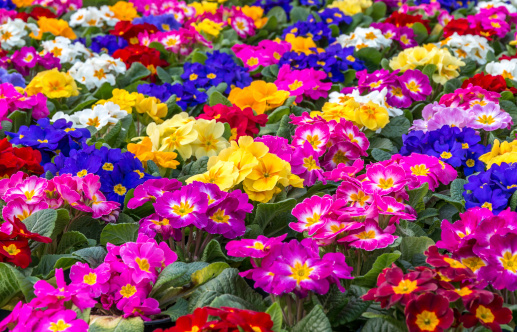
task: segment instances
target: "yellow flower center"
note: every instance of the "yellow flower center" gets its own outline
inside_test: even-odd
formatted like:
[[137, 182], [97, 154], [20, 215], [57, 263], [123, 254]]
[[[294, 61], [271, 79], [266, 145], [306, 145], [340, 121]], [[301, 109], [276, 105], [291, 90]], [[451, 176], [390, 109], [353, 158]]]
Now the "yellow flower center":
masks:
[[334, 155], [332, 158], [332, 161], [337, 165], [339, 164], [348, 162], [349, 160], [346, 156], [344, 152], [340, 150], [338, 150]]
[[178, 215], [182, 217], [183, 217], [193, 212], [194, 208], [194, 206], [190, 206], [189, 202], [187, 201], [185, 202], [181, 202], [180, 205], [174, 205], [172, 208], [173, 212]]
[[301, 86], [302, 88], [303, 83], [302, 81], [296, 80], [294, 82], [288, 85], [289, 89], [292, 91], [299, 89]]
[[434, 331], [435, 329], [438, 325], [440, 321], [434, 312], [429, 312], [431, 311], [424, 310], [419, 314], [417, 315], [416, 322], [417, 326], [423, 331]]
[[212, 73], [209, 73], [207, 76], [207, 78], [212, 79], [216, 78], [216, 74]]
[[194, 73], [192, 73], [189, 77], [190, 80], [192, 81], [197, 79], [198, 77], [198, 75]]
[[443, 260], [449, 264], [451, 268], [466, 268], [462, 263], [454, 259], [447, 257]]
[[490, 115], [487, 116], [486, 114], [483, 115], [478, 117], [477, 120], [479, 122], [482, 124], [490, 125], [494, 123], [495, 121], [495, 119]]
[[462, 259], [462, 264], [466, 266], [472, 270], [474, 272], [475, 272], [482, 267], [486, 265], [482, 259], [478, 257], [470, 257]]
[[350, 195], [350, 199], [354, 202], [356, 202], [360, 204], [362, 206], [364, 206], [365, 202], [371, 197], [367, 195], [364, 192], [360, 190], [357, 194], [355, 193]]
[[393, 87], [391, 91], [392, 94], [397, 97], [402, 97], [404, 96], [402, 92], [402, 89], [399, 87]]
[[517, 254], [513, 255], [510, 251], [506, 251], [503, 255], [504, 256], [499, 258], [502, 264], [504, 269], [509, 271], [514, 274], [516, 274], [517, 272]]
[[491, 202], [486, 202], [480, 207], [485, 208], [486, 208], [490, 210], [491, 212], [493, 207]]
[[27, 199], [27, 200], [31, 200], [34, 196], [35, 194], [35, 190], [30, 190], [32, 191], [25, 191], [24, 194]]
[[73, 325], [67, 323], [62, 319], [60, 319], [56, 322], [51, 322], [50, 325], [49, 330], [55, 332], [65, 331], [70, 327]]
[[476, 317], [480, 320], [485, 323], [490, 323], [494, 322], [495, 318], [495, 317], [491, 310], [488, 308], [482, 305], [478, 305], [480, 306], [476, 309]]
[[305, 262], [303, 265], [299, 262], [297, 261], [294, 266], [295, 267], [291, 267], [291, 271], [292, 273], [290, 277], [296, 280], [297, 284], [299, 285], [301, 281], [307, 280], [310, 279], [310, 275], [314, 268], [310, 268]]
[[97, 276], [95, 273], [90, 272], [90, 273], [83, 276], [83, 282], [86, 284], [91, 285], [89, 286], [96, 284]]
[[356, 237], [363, 240], [374, 239], [376, 235], [375, 231], [373, 230], [369, 230], [371, 231], [364, 231], [360, 233], [356, 234]]
[[121, 288], [120, 293], [124, 298], [128, 298], [134, 295], [137, 291], [136, 287], [130, 284], [127, 284]]
[[448, 152], [449, 151], [445, 151], [440, 154], [441, 158], [446, 159], [448, 159], [452, 157], [452, 153]]
[[114, 165], [111, 163], [105, 163], [102, 167], [102, 169], [108, 171], [112, 171], [114, 169]]
[[126, 187], [122, 186], [122, 184], [118, 184], [114, 186], [114, 192], [121, 196], [123, 196], [127, 191]]
[[88, 173], [86, 169], [84, 169], [80, 171], [77, 173], [78, 178], [79, 177], [83, 177], [87, 175]]
[[410, 167], [410, 169], [413, 175], [418, 176], [424, 176], [428, 175], [430, 171], [426, 166], [425, 164], [419, 164], [421, 165], [417, 165]]
[[310, 156], [307, 158], [303, 158], [303, 167], [304, 167], [309, 171], [322, 169], [316, 164], [316, 160], [312, 157], [314, 156]]
[[307, 140], [315, 150], [316, 150], [321, 143], [320, 139], [319, 141], [319, 137], [316, 133], [316, 135], [307, 135], [306, 140], [307, 138]]
[[374, 40], [378, 37], [372, 32], [368, 32], [365, 36], [366, 39], [370, 40]]
[[396, 287], [392, 287], [395, 294], [409, 294], [413, 292], [418, 287], [417, 285], [417, 281], [415, 280], [412, 281], [408, 279], [402, 279]]
[[9, 255], [14, 256], [15, 256], [21, 252], [22, 251], [15, 246], [17, 245], [11, 244], [8, 246], [3, 246], [3, 250], [6, 251]]
[[229, 222], [230, 216], [226, 215], [225, 214], [225, 210], [221, 209], [219, 209], [209, 218], [211, 219], [215, 222], [218, 223], [222, 223], [229, 224]]
[[139, 267], [142, 271], [149, 272], [150, 268], [150, 266], [149, 261], [145, 258], [140, 259], [142, 258], [137, 257], [135, 260]]
[[309, 227], [319, 222], [320, 220], [320, 215], [318, 213], [314, 212], [312, 217], [308, 217], [306, 221], [307, 221], [307, 226], [309, 226]]
[[93, 76], [100, 80], [103, 78], [106, 78], [106, 74], [102, 68], [98, 70], [95, 70]]
[[247, 248], [251, 248], [259, 250], [263, 250], [265, 247], [262, 242], [258, 241], [255, 241], [253, 245], [254, 246], [247, 246]]
[[381, 178], [379, 181], [378, 187], [385, 190], [393, 187], [394, 186], [394, 182], [392, 178], [388, 178], [388, 179]]
[[419, 85], [414, 81], [413, 80], [408, 83], [405, 83], [406, 88], [412, 92], [420, 92], [420, 85]]
[[464, 296], [470, 295], [473, 291], [467, 287], [464, 287], [460, 289], [455, 289], [455, 292], [459, 295], [463, 297]]
[[94, 117], [96, 118], [89, 118], [87, 122], [87, 125], [90, 126], [96, 127], [100, 126], [100, 121], [98, 117]]

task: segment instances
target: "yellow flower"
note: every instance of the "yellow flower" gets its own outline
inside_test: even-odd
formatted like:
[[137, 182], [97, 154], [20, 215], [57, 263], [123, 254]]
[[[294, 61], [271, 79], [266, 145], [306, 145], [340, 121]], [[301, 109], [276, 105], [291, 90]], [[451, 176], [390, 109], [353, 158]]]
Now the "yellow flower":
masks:
[[466, 64], [452, 55], [447, 48], [441, 49], [431, 43], [426, 45], [406, 49], [390, 60], [389, 66], [395, 70], [399, 69], [403, 72], [409, 69], [414, 69], [419, 66], [424, 66], [428, 64], [433, 64], [438, 68], [432, 77], [436, 83], [445, 84], [446, 81], [459, 76], [458, 68]]
[[[194, 2], [189, 5], [194, 8], [196, 12], [196, 17], [200, 16], [206, 13], [216, 14], [218, 6], [217, 3], [213, 2], [202, 1], [200, 2]], [[223, 2], [225, 1], [220, 1]]]
[[344, 119], [355, 122], [356, 114], [360, 107], [360, 104], [356, 102], [352, 97], [343, 104], [333, 103], [328, 102], [323, 105], [321, 113], [319, 115], [327, 121], [336, 120], [334, 121], [340, 122], [341, 119]]
[[250, 86], [243, 88], [243, 89], [236, 87], [231, 90], [228, 98], [230, 102], [242, 109], [250, 107], [258, 114], [262, 114], [283, 104], [290, 94], [289, 91], [279, 90], [274, 83], [268, 83], [258, 80], [260, 81], [253, 81]]
[[121, 110], [125, 110], [128, 114], [132, 114], [132, 108], [146, 97], [144, 95], [136, 92], [130, 93], [125, 90], [116, 88], [112, 92], [112, 98], [105, 100], [100, 100], [95, 104], [103, 104], [106, 102], [110, 101], [120, 106]]
[[[198, 136], [198, 132], [194, 128], [194, 122], [190, 122], [178, 128], [172, 128], [168, 129], [166, 133], [161, 139], [161, 147], [158, 149], [161, 151], [176, 151], [180, 154], [183, 159], [189, 159], [192, 155], [192, 143], [196, 140]], [[159, 135], [159, 128], [158, 133]]]
[[208, 157], [215, 156], [222, 150], [228, 147], [229, 143], [223, 136], [225, 128], [224, 124], [213, 120], [198, 119], [195, 123], [194, 129], [198, 134], [196, 140], [192, 142], [192, 145], [196, 158], [200, 158], [207, 155]]
[[33, 38], [40, 40], [45, 32], [49, 32], [55, 36], [62, 36], [72, 40], [77, 38], [76, 34], [73, 31], [69, 26], [67, 21], [61, 19], [49, 18], [43, 16], [38, 19], [37, 23], [39, 27], [39, 33], [36, 37], [32, 32], [30, 36]]
[[27, 7], [32, 5], [34, 1], [35, 0], [14, 0], [12, 1], [18, 8], [23, 7]]
[[387, 123], [389, 123], [389, 115], [386, 109], [371, 101], [369, 101], [366, 105], [362, 105], [356, 113], [356, 117], [355, 122], [364, 126], [373, 131], [380, 129], [386, 126]]
[[247, 6], [240, 7], [241, 11], [247, 16], [253, 20], [257, 29], [261, 28], [267, 23], [268, 19], [267, 17], [263, 17], [264, 11], [265, 10], [261, 7], [257, 6], [251, 6], [245, 5]]
[[239, 175], [239, 171], [232, 162], [224, 161], [219, 161], [211, 167], [210, 167], [208, 171], [202, 174], [195, 175], [187, 179], [185, 183], [189, 184], [195, 181], [206, 183], [212, 183], [218, 185], [221, 190], [225, 191], [231, 189], [234, 185]]
[[243, 187], [248, 196], [251, 200], [263, 203], [266, 203], [270, 201], [273, 197], [275, 195], [281, 192], [283, 190], [279, 187], [275, 187], [271, 190], [265, 191], [255, 191], [251, 188], [244, 184]]
[[312, 38], [308, 37], [307, 38], [303, 37], [297, 37], [293, 34], [287, 34], [285, 38], [285, 41], [291, 44], [291, 51], [294, 51], [298, 53], [311, 54], [316, 53], [310, 48], [317, 48], [316, 44], [315, 43]]
[[115, 5], [111, 6], [109, 6], [110, 10], [114, 13], [114, 17], [122, 21], [131, 21], [135, 18], [139, 17], [139, 16], [136, 9], [133, 4], [133, 3], [122, 1], [118, 1]]
[[493, 163], [500, 165], [502, 161], [503, 162], [510, 163], [516, 162], [515, 158], [516, 158], [515, 154], [517, 153], [517, 141], [508, 142], [504, 141], [500, 141], [497, 139], [495, 139], [491, 151], [480, 156], [479, 160], [487, 164], [487, 169], [489, 169]]
[[217, 23], [209, 19], [202, 19], [204, 20], [196, 24], [194, 22], [192, 25], [199, 33], [204, 32], [204, 33], [214, 37], [217, 37], [222, 29], [224, 23]]
[[145, 113], [155, 122], [159, 124], [163, 122], [162, 118], [166, 116], [168, 112], [168, 109], [166, 104], [160, 102], [160, 100], [154, 97], [148, 97], [139, 102], [136, 106], [136, 111], [141, 114]]
[[132, 153], [146, 166], [146, 161], [151, 160], [161, 167], [164, 168], [176, 169], [176, 168], [180, 163], [176, 160], [177, 154], [173, 152], [167, 152], [153, 151], [152, 143], [149, 137], [145, 137], [141, 142], [137, 144], [131, 143], [127, 146], [128, 151]]
[[42, 93], [49, 98], [59, 98], [75, 96], [79, 94], [75, 81], [69, 74], [60, 72], [55, 67], [54, 69], [41, 72], [36, 75], [29, 84], [26, 89], [28, 96], [31, 96], [41, 92]]
[[253, 168], [252, 172], [248, 175], [244, 181], [244, 184], [249, 188], [255, 191], [263, 191], [272, 190], [279, 182], [286, 187], [289, 183], [288, 178], [288, 169], [285, 167], [287, 163], [274, 154], [269, 153], [259, 160], [258, 165]]
[[329, 8], [337, 8], [342, 11], [346, 15], [351, 16], [362, 12], [368, 8], [372, 5], [372, 1], [368, 0], [336, 0], [327, 7]]

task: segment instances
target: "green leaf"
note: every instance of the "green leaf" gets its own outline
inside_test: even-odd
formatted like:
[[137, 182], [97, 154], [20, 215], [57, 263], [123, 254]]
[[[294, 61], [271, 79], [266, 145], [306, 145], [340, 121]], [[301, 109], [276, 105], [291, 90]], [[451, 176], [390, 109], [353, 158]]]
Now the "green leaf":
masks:
[[34, 275], [40, 275], [47, 279], [54, 275], [56, 268], [61, 268], [65, 270], [69, 268], [79, 260], [75, 257], [69, 254], [53, 255], [49, 255], [47, 254], [42, 257], [38, 265], [35, 269]]
[[[408, 201], [410, 206], [414, 207], [417, 211], [418, 212], [422, 212], [425, 207], [424, 205], [422, 209], [420, 206], [423, 205], [423, 199], [429, 191], [429, 187], [428, 183], [424, 183], [421, 187], [413, 189], [408, 191], [409, 199]], [[417, 206], [419, 206], [418, 210]]]
[[515, 211], [517, 207], [517, 191], [512, 194], [510, 202], [510, 206], [512, 211]]
[[424, 66], [422, 70], [422, 73], [428, 76], [430, 81], [432, 82], [433, 76], [437, 69], [437, 66], [433, 64], [428, 64]]
[[[112, 92], [114, 88], [109, 82], [104, 82], [93, 94], [93, 96], [98, 99], [108, 99], [112, 97]], [[91, 100], [93, 105], [94, 100]]]
[[288, 140], [292, 139], [291, 138], [291, 129], [292, 125], [290, 123], [290, 117], [287, 115], [283, 115], [280, 121], [279, 129], [278, 130], [276, 134], [277, 136], [286, 138]]
[[[46, 237], [50, 237], [52, 235], [56, 222], [58, 214], [56, 210], [50, 209], [46, 209], [34, 213], [25, 219], [23, 221], [29, 232], [36, 233]], [[43, 243], [30, 240], [30, 248], [33, 250]]]
[[276, 6], [277, 7], [273, 7], [267, 14], [266, 17], [275, 17], [279, 25], [287, 22], [287, 16], [285, 12], [282, 7]]
[[225, 269], [231, 267], [227, 263], [221, 262], [217, 262], [209, 265], [193, 273], [191, 276], [192, 283], [195, 285], [201, 285], [216, 277]]
[[378, 137], [375, 137], [370, 140], [370, 147], [368, 148], [372, 149], [376, 148], [381, 149], [386, 151], [390, 151], [392, 150], [394, 146], [390, 139]]
[[463, 211], [464, 209], [464, 201], [459, 201], [452, 198], [448, 196], [442, 194], [434, 193], [433, 196], [437, 198], [441, 199], [451, 204], [459, 211]]
[[14, 297], [21, 291], [18, 282], [17, 277], [13, 271], [11, 267], [4, 263], [0, 263], [0, 307], [4, 306]]
[[[87, 237], [85, 238], [96, 240], [98, 243], [100, 240], [100, 235], [103, 229], [106, 225], [104, 222], [94, 219], [90, 216], [86, 215], [75, 220], [69, 227], [69, 231], [77, 231], [81, 233]], [[59, 221], [59, 216], [58, 219]]]
[[290, 107], [286, 106], [282, 106], [277, 108], [268, 116], [268, 122], [266, 123], [270, 124], [278, 122], [282, 119], [284, 115], [289, 115], [290, 113]]
[[309, 331], [314, 332], [332, 332], [331, 324], [328, 319], [321, 306], [322, 305], [316, 305], [310, 312], [310, 313], [306, 316], [299, 322], [293, 327], [292, 332], [305, 332]]
[[164, 311], [163, 310], [161, 314], [166, 315], [170, 317], [172, 322], [174, 322], [180, 317], [189, 314], [188, 309], [188, 303], [185, 299], [181, 298], [179, 298], [175, 304]]
[[209, 97], [209, 104], [210, 106], [214, 106], [220, 104], [222, 104], [228, 106], [232, 106], [232, 103], [218, 91], [214, 91]]
[[[25, 298], [27, 303], [35, 297], [34, 292], [34, 284], [41, 279], [33, 276], [26, 276], [19, 270], [15, 267], [7, 264], [4, 264], [11, 269], [15, 276], [20, 290]], [[1, 265], [5, 263], [0, 263]]]
[[225, 129], [222, 136], [227, 140], [229, 140], [232, 135], [231, 128], [231, 126], [227, 123], [225, 121], [224, 125]]
[[383, 2], [375, 2], [373, 5], [368, 8], [365, 14], [371, 17], [376, 22], [383, 18], [384, 18], [385, 14], [386, 14], [387, 8], [386, 4]]
[[224, 294], [228, 294], [233, 295], [242, 299], [250, 304], [249, 309], [256, 311], [264, 311], [266, 308], [263, 302], [261, 295], [256, 292], [238, 275], [239, 271], [233, 268], [227, 268], [220, 274], [216, 278], [197, 288], [191, 296], [189, 302], [189, 312], [190, 312], [199, 307], [210, 305], [215, 298]]
[[451, 93], [452, 93], [461, 87], [462, 83], [457, 77], [446, 82], [444, 86], [444, 91], [446, 94]]
[[209, 158], [205, 156], [199, 159], [184, 166], [180, 174], [180, 176], [186, 177], [187, 178], [193, 175], [201, 174], [207, 171], [207, 166], [208, 160]]
[[291, 214], [292, 209], [296, 206], [297, 202], [295, 199], [286, 199], [286, 200], [274, 203], [259, 203], [256, 208], [255, 217], [253, 223], [258, 225], [264, 230], [270, 226], [270, 224], [273, 224], [273, 220], [276, 220], [275, 224], [279, 222], [280, 217], [294, 221], [296, 220]]
[[108, 224], [103, 230], [100, 237], [100, 243], [105, 246], [108, 242], [115, 245], [120, 245], [128, 242], [132, 242], [136, 241], [137, 236], [139, 227], [139, 223], [122, 223], [120, 224]]
[[511, 115], [513, 122], [515, 125], [517, 122], [517, 106], [513, 102], [506, 100], [500, 100], [499, 102], [501, 109], [505, 110], [507, 112]]
[[402, 254], [401, 259], [411, 262], [414, 256], [418, 254], [423, 254], [428, 248], [430, 246], [435, 244], [433, 240], [428, 237], [422, 236], [420, 237], [403, 237], [400, 246], [400, 250]]
[[196, 50], [194, 54], [192, 56], [192, 62], [197, 63], [204, 64], [208, 57], [207, 56], [204, 52], [197, 50]]
[[150, 75], [151, 71], [145, 67], [142, 63], [138, 62], [134, 62], [124, 75], [117, 78], [117, 87], [124, 88], [133, 83], [141, 79]]
[[302, 7], [295, 7], [291, 10], [290, 14], [290, 18], [292, 22], [297, 22], [306, 21], [308, 17], [310, 14], [310, 10], [306, 8]]
[[[361, 297], [369, 290], [367, 288], [351, 285], [344, 294], [344, 300], [337, 303], [327, 314], [334, 327], [345, 325], [354, 321], [360, 317], [370, 306], [372, 302], [370, 301], [363, 301]], [[334, 291], [340, 293], [337, 289]]]
[[211, 307], [219, 308], [224, 307], [228, 307], [246, 310], [252, 310], [253, 306], [252, 304], [241, 298], [234, 295], [228, 294], [225, 294], [218, 296], [208, 305]]
[[86, 248], [75, 251], [72, 255], [78, 258], [89, 265], [92, 268], [97, 268], [100, 264], [104, 262], [104, 259], [107, 253], [103, 247], [89, 247], [91, 248]]
[[182, 287], [191, 282], [192, 280], [192, 274], [199, 270], [200, 270], [210, 265], [208, 263], [202, 262], [185, 263], [181, 262], [176, 262], [167, 266], [160, 274], [156, 282], [153, 287], [151, 294], [156, 294], [160, 293], [167, 288], [176, 287]]
[[396, 321], [393, 317], [385, 315], [380, 315], [379, 314], [380, 318], [369, 318], [366, 323], [361, 330], [363, 332], [403, 332], [408, 331], [404, 321]]
[[204, 249], [202, 254], [201, 261], [210, 263], [215, 262], [241, 261], [242, 259], [239, 258], [229, 257], [224, 253], [219, 242], [213, 238]]
[[8, 119], [12, 120], [12, 132], [18, 132], [19, 128], [24, 125], [28, 125], [30, 120], [29, 120], [26, 112], [16, 110], [8, 115]]
[[477, 65], [476, 61], [472, 60], [467, 58], [462, 60], [465, 64], [465, 66], [462, 66], [460, 70], [460, 75], [463, 76], [472, 76], [476, 70], [477, 69]]
[[468, 183], [468, 181], [464, 179], [458, 178], [453, 181], [451, 185], [450, 194], [451, 194], [451, 198], [456, 201], [462, 201], [463, 199], [464, 185]]
[[157, 68], [157, 75], [160, 80], [164, 83], [174, 84], [172, 83], [174, 82], [171, 75], [171, 74], [166, 71], [166, 70], [159, 66]]
[[371, 156], [377, 161], [382, 161], [391, 159], [392, 154], [386, 151], [382, 150], [378, 148], [374, 148], [371, 152]]
[[366, 66], [373, 69], [378, 67], [380, 65], [382, 58], [382, 54], [377, 50], [373, 48], [369, 47], [365, 47], [360, 49], [355, 52], [355, 57], [359, 59], [364, 61]]
[[160, 170], [159, 168], [154, 161], [150, 160], [147, 161], [147, 165], [148, 173], [151, 174], [158, 173], [159, 175]]
[[59, 242], [57, 249], [57, 254], [69, 254], [75, 250], [83, 248], [88, 246], [88, 240], [82, 233], [75, 231], [69, 231], [71, 232], [64, 233]]
[[510, 91], [503, 91], [501, 94], [500, 100], [508, 100], [514, 103], [515, 99], [512, 92]]
[[52, 234], [50, 237], [54, 240], [56, 240], [58, 235], [61, 234], [65, 227], [69, 224], [70, 220], [69, 213], [67, 209], [61, 208], [56, 210], [57, 214], [57, 216], [54, 229], [53, 230]]
[[409, 129], [411, 125], [409, 120], [403, 115], [392, 118], [390, 121], [381, 131], [381, 135], [388, 138], [400, 138], [403, 134], [407, 134]]
[[416, 34], [415, 38], [418, 43], [419, 44], [420, 44], [429, 37], [426, 27], [421, 23], [419, 22], [417, 22], [412, 25], [412, 28], [415, 34]]
[[265, 312], [270, 315], [270, 317], [273, 323], [274, 324], [272, 328], [271, 328], [273, 332], [280, 332], [282, 327], [282, 320], [283, 322], [282, 311], [280, 305], [276, 302], [274, 302]]
[[362, 286], [370, 288], [374, 287], [377, 281], [378, 276], [385, 268], [390, 267], [392, 263], [396, 261], [401, 255], [401, 252], [397, 251], [391, 253], [387, 253], [383, 254], [376, 259], [371, 269], [363, 276], [356, 277], [353, 281], [353, 285]]
[[140, 332], [144, 331], [144, 323], [142, 319], [138, 317], [129, 318], [125, 319], [121, 317], [111, 316], [95, 316], [91, 315], [90, 318], [90, 325], [87, 332]]

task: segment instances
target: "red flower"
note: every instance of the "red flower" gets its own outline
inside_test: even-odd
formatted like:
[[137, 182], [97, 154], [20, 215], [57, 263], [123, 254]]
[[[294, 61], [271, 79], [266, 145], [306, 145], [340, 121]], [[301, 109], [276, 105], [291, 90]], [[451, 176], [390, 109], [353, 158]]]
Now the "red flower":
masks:
[[[210, 316], [219, 316], [224, 324], [236, 329], [241, 328], [245, 332], [271, 332], [274, 325], [269, 314], [261, 312], [257, 312], [226, 307], [222, 307], [221, 309], [207, 308]], [[217, 324], [215, 328], [219, 327]]]
[[120, 21], [115, 25], [114, 29], [109, 32], [110, 34], [124, 38], [128, 43], [133, 44], [139, 44], [138, 37], [139, 34], [146, 31], [150, 34], [155, 33], [159, 31], [157, 27], [153, 25], [148, 23], [138, 24], [134, 25], [129, 21]]
[[12, 240], [0, 241], [0, 262], [8, 262], [13, 264], [22, 268], [27, 268], [31, 261], [31, 251], [29, 247], [28, 240]]
[[438, 248], [435, 246], [431, 246], [424, 254], [428, 257], [426, 261], [429, 265], [433, 266], [443, 280], [448, 281], [456, 282], [457, 281], [462, 281], [466, 279], [472, 279], [476, 277], [473, 272], [459, 261], [450, 257], [447, 255], [443, 255], [438, 252]]
[[468, 87], [468, 84], [471, 84], [475, 86], [478, 86], [486, 90], [495, 92], [500, 93], [504, 91], [510, 91], [514, 94], [517, 94], [517, 89], [513, 87], [509, 88], [507, 86], [506, 80], [500, 75], [495, 76], [487, 74], [482, 73], [478, 73], [471, 78], [469, 78], [463, 82], [461, 88], [464, 89]]
[[515, 59], [517, 58], [517, 54], [516, 54], [512, 56], [504, 55], [500, 56], [498, 59], [499, 61], [504, 60], [508, 60]]
[[17, 13], [16, 18], [19, 18], [26, 22], [30, 18], [37, 20], [41, 17], [54, 18], [58, 17], [57, 16], [57, 15], [47, 8], [41, 7], [33, 7], [30, 13], [21, 12]]
[[[197, 308], [192, 314], [183, 316], [177, 319], [175, 327], [171, 328], [162, 331], [164, 332], [176, 332], [199, 331], [203, 331], [207, 323], [208, 316], [208, 312], [206, 308]], [[155, 332], [162, 332], [160, 328], [159, 330], [155, 330]]]
[[114, 58], [119, 58], [126, 64], [127, 68], [131, 67], [132, 63], [139, 62], [146, 67], [151, 71], [153, 76], [156, 72], [156, 68], [159, 66], [165, 67], [168, 66], [168, 63], [160, 58], [160, 53], [158, 50], [141, 45], [130, 45], [122, 49], [115, 51], [113, 55]]
[[465, 306], [478, 298], [482, 303], [488, 303], [492, 301], [495, 295], [492, 292], [481, 289], [476, 288], [480, 286], [475, 283], [462, 283], [457, 287], [448, 282], [444, 281], [439, 281], [438, 283], [439, 289], [438, 287], [437, 293], [446, 297], [450, 302], [454, 302], [460, 298], [461, 298]]
[[40, 165], [41, 161], [41, 154], [40, 152], [29, 147], [17, 148], [13, 148], [11, 143], [5, 138], [0, 141], [0, 177], [9, 177], [15, 173], [23, 169], [26, 173], [30, 174], [41, 175], [44, 171], [42, 166]]
[[198, 118], [209, 120], [215, 119], [217, 122], [228, 123], [232, 129], [232, 135], [229, 140], [238, 140], [239, 137], [244, 136], [254, 136], [259, 133], [259, 127], [264, 126], [267, 122], [268, 118], [266, 114], [255, 115], [252, 109], [248, 107], [243, 110], [236, 106], [229, 107], [223, 104], [220, 104], [212, 106], [205, 105], [203, 112]]
[[406, 322], [409, 332], [426, 331], [438, 332], [443, 331], [451, 326], [454, 320], [453, 310], [449, 308], [449, 301], [443, 296], [430, 293], [426, 293], [409, 302], [405, 310]]
[[444, 28], [444, 32], [443, 37], [447, 38], [455, 33], [454, 32], [458, 33], [460, 35], [464, 35], [469, 34], [482, 36], [491, 41], [491, 37], [497, 33], [492, 30], [484, 30], [481, 26], [481, 22], [472, 22], [472, 25], [468, 20], [463, 18], [454, 19], [449, 22]]
[[430, 34], [431, 30], [429, 23], [429, 20], [422, 19], [422, 15], [411, 15], [403, 13], [398, 12], [394, 12], [388, 17], [387, 17], [384, 23], [389, 23], [394, 25], [398, 27], [405, 27], [403, 26], [412, 27], [413, 24], [418, 22], [424, 25]]
[[405, 275], [400, 268], [393, 264], [391, 268], [385, 269], [379, 276], [377, 282], [378, 287], [370, 290], [362, 298], [365, 300], [373, 300], [381, 303], [381, 308], [390, 307], [399, 302], [404, 305], [415, 298], [418, 293], [437, 290], [437, 286], [434, 280], [435, 273], [430, 269], [421, 269], [418, 271], [412, 271]]
[[478, 299], [474, 300], [467, 308], [469, 313], [463, 315], [460, 319], [466, 328], [474, 327], [478, 323], [488, 328], [492, 331], [501, 331], [500, 325], [509, 323], [512, 319], [512, 311], [508, 308], [503, 308], [503, 298], [497, 295], [489, 304], [484, 303]]
[[19, 220], [20, 219], [15, 218], [13, 222], [4, 222], [0, 229], [0, 240], [11, 240], [17, 237], [19, 241], [20, 240], [26, 240], [30, 239], [34, 241], [45, 243], [51, 243], [52, 239], [48, 237], [43, 236], [37, 233], [33, 233], [29, 231], [24, 223]]

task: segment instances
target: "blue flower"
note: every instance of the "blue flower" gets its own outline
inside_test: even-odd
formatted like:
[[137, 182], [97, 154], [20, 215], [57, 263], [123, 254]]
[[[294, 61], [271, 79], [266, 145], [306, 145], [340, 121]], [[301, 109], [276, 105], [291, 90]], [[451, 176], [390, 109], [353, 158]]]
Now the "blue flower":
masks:
[[[92, 38], [90, 48], [93, 52], [100, 53], [103, 51], [108, 53], [108, 54], [112, 55], [116, 50], [124, 48], [128, 46], [128, 42], [123, 38], [112, 35], [101, 35]], [[80, 40], [83, 44], [87, 44], [84, 38], [81, 38]]]
[[174, 14], [165, 14], [161, 15], [152, 16], [154, 15], [140, 17], [136, 18], [131, 22], [134, 24], [139, 24], [148, 23], [153, 25], [157, 27], [161, 31], [167, 32], [168, 31], [177, 30], [181, 27], [181, 23], [180, 23], [175, 19]]
[[0, 83], [11, 83], [12, 85], [24, 88], [26, 87], [25, 79], [24, 78], [21, 74], [17, 73], [13, 73], [9, 74], [6, 69], [2, 68], [0, 68]]
[[8, 10], [13, 10], [17, 9], [17, 6], [10, 0], [0, 0], [0, 8], [2, 8]]
[[338, 26], [343, 23], [348, 25], [348, 24], [352, 23], [353, 19], [349, 16], [345, 15], [340, 9], [336, 8], [326, 8], [318, 14], [321, 17], [322, 21], [330, 25], [333, 24]]

